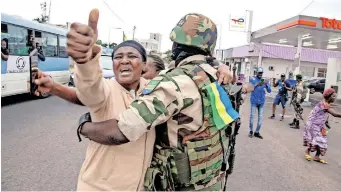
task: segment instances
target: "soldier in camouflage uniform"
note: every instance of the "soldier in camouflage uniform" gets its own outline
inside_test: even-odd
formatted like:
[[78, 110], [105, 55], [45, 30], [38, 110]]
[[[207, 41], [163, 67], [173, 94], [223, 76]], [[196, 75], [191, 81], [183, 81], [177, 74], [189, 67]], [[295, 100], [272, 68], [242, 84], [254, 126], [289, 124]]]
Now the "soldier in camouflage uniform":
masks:
[[303, 109], [301, 105], [301, 104], [304, 100], [306, 96], [305, 87], [303, 82], [302, 79], [303, 78], [301, 74], [297, 74], [296, 76], [296, 80], [297, 82], [293, 90], [292, 102], [291, 102], [294, 107], [295, 111], [295, 115], [292, 123], [291, 123], [288, 125], [292, 128], [299, 129], [300, 127], [299, 123], [299, 119], [301, 119], [301, 115], [303, 114]]
[[[221, 89], [217, 81], [222, 83], [223, 79], [217, 79], [216, 70], [212, 65], [214, 58], [210, 57], [216, 44], [217, 30], [216, 26], [212, 20], [205, 16], [193, 13], [185, 16], [181, 19], [171, 33], [170, 38], [174, 42], [172, 50], [176, 68], [169, 70], [166, 74], [160, 75], [149, 82], [139, 98], [134, 101], [129, 108], [120, 114], [119, 118], [101, 122], [90, 123], [83, 119], [80, 123], [80, 133], [91, 140], [101, 143], [105, 143], [109, 140], [118, 145], [137, 140], [148, 131], [155, 129], [157, 136], [152, 163], [146, 174], [145, 185], [146, 190], [206, 190], [213, 191], [222, 190], [226, 183], [225, 175], [228, 168], [227, 161], [228, 135], [226, 135], [228, 124], [234, 121], [231, 117], [229, 123], [225, 121], [218, 125], [212, 118], [212, 99], [209, 95], [208, 86], [215, 86]], [[222, 96], [227, 96], [226, 92], [219, 92]], [[244, 92], [250, 91], [246, 85]], [[232, 76], [228, 76], [231, 82]]]

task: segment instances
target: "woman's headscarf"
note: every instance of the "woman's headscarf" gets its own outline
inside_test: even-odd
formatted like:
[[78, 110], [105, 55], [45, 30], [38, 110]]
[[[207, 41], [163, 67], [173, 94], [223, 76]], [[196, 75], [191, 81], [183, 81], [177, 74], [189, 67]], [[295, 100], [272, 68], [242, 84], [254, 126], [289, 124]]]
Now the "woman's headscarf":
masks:
[[330, 98], [335, 92], [335, 90], [331, 88], [326, 89], [323, 93], [323, 97], [326, 98]]
[[145, 49], [141, 44], [136, 41], [132, 40], [128, 40], [126, 41], [125, 41], [114, 47], [112, 55], [112, 60], [114, 57], [114, 55], [117, 50], [121, 47], [123, 47], [127, 46], [135, 48], [141, 55], [142, 57], [142, 61], [145, 62], [146, 62], [147, 58], [146, 50]]

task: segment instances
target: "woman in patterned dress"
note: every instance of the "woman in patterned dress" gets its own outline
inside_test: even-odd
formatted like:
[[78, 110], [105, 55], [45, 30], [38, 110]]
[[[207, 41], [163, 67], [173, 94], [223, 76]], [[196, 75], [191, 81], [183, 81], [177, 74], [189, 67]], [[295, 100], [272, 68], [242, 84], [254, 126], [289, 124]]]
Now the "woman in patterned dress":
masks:
[[337, 113], [330, 108], [330, 103], [334, 102], [336, 98], [336, 94], [334, 89], [328, 88], [330, 89], [325, 90], [323, 94], [324, 100], [318, 103], [311, 112], [308, 118], [303, 138], [304, 142], [304, 146], [309, 147], [305, 151], [305, 159], [309, 161], [313, 158], [310, 156], [310, 152], [317, 152], [313, 160], [320, 163], [327, 164], [325, 160], [320, 159], [320, 155], [324, 156], [327, 150], [327, 130], [325, 126], [329, 113], [335, 117], [341, 117], [341, 114]]

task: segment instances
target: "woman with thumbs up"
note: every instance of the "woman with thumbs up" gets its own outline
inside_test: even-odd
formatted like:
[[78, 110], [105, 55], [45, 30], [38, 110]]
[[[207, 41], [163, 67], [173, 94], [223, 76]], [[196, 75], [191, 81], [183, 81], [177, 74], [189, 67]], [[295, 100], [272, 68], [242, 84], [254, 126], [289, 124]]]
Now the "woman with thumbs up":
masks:
[[[93, 97], [92, 105], [77, 94], [75, 88], [62, 85], [53, 81], [49, 75], [42, 72], [38, 72], [38, 78], [35, 82], [38, 86], [38, 91], [43, 92], [48, 92], [75, 104], [83, 105], [82, 101], [89, 106], [89, 110], [93, 121], [101, 121], [116, 117], [122, 111], [137, 97], [148, 81], [140, 76], [145, 66], [146, 58], [146, 51], [137, 41], [125, 41], [116, 47], [112, 55], [115, 79], [103, 79], [105, 85], [112, 91], [107, 101], [103, 102], [101, 97]], [[77, 189], [83, 191], [98, 190], [124, 190], [135, 191], [139, 189], [139, 184], [143, 183], [144, 169], [147, 169], [150, 163], [155, 136], [155, 132], [150, 132], [143, 138], [138, 141], [119, 146], [111, 145], [104, 145], [90, 140], [85, 159], [79, 175]], [[102, 74], [102, 70], [96, 65], [97, 69], [89, 72], [89, 78]], [[76, 86], [82, 86], [76, 80]], [[101, 103], [105, 103], [106, 107], [102, 107]], [[75, 70], [83, 70], [79, 68]]]

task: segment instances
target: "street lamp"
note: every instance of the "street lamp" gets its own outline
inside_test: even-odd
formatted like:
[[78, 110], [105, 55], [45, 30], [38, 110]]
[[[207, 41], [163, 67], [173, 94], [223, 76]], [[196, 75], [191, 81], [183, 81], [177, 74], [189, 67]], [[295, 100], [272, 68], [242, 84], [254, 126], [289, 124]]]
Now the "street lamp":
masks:
[[120, 30], [122, 30], [122, 28], [116, 27], [110, 27], [109, 29], [108, 42], [108, 46], [110, 46], [110, 41], [111, 29]]
[[219, 49], [221, 49], [221, 44], [222, 30], [222, 24], [217, 24], [218, 27], [219, 25], [220, 31], [219, 30], [218, 35], [220, 32], [219, 39]]
[[218, 38], [219, 48], [218, 49], [221, 55], [221, 62], [223, 59], [223, 51], [221, 50], [221, 46], [222, 32], [222, 24], [221, 23], [216, 25], [218, 26], [216, 27], [219, 27], [219, 33], [218, 31], [219, 40]]

